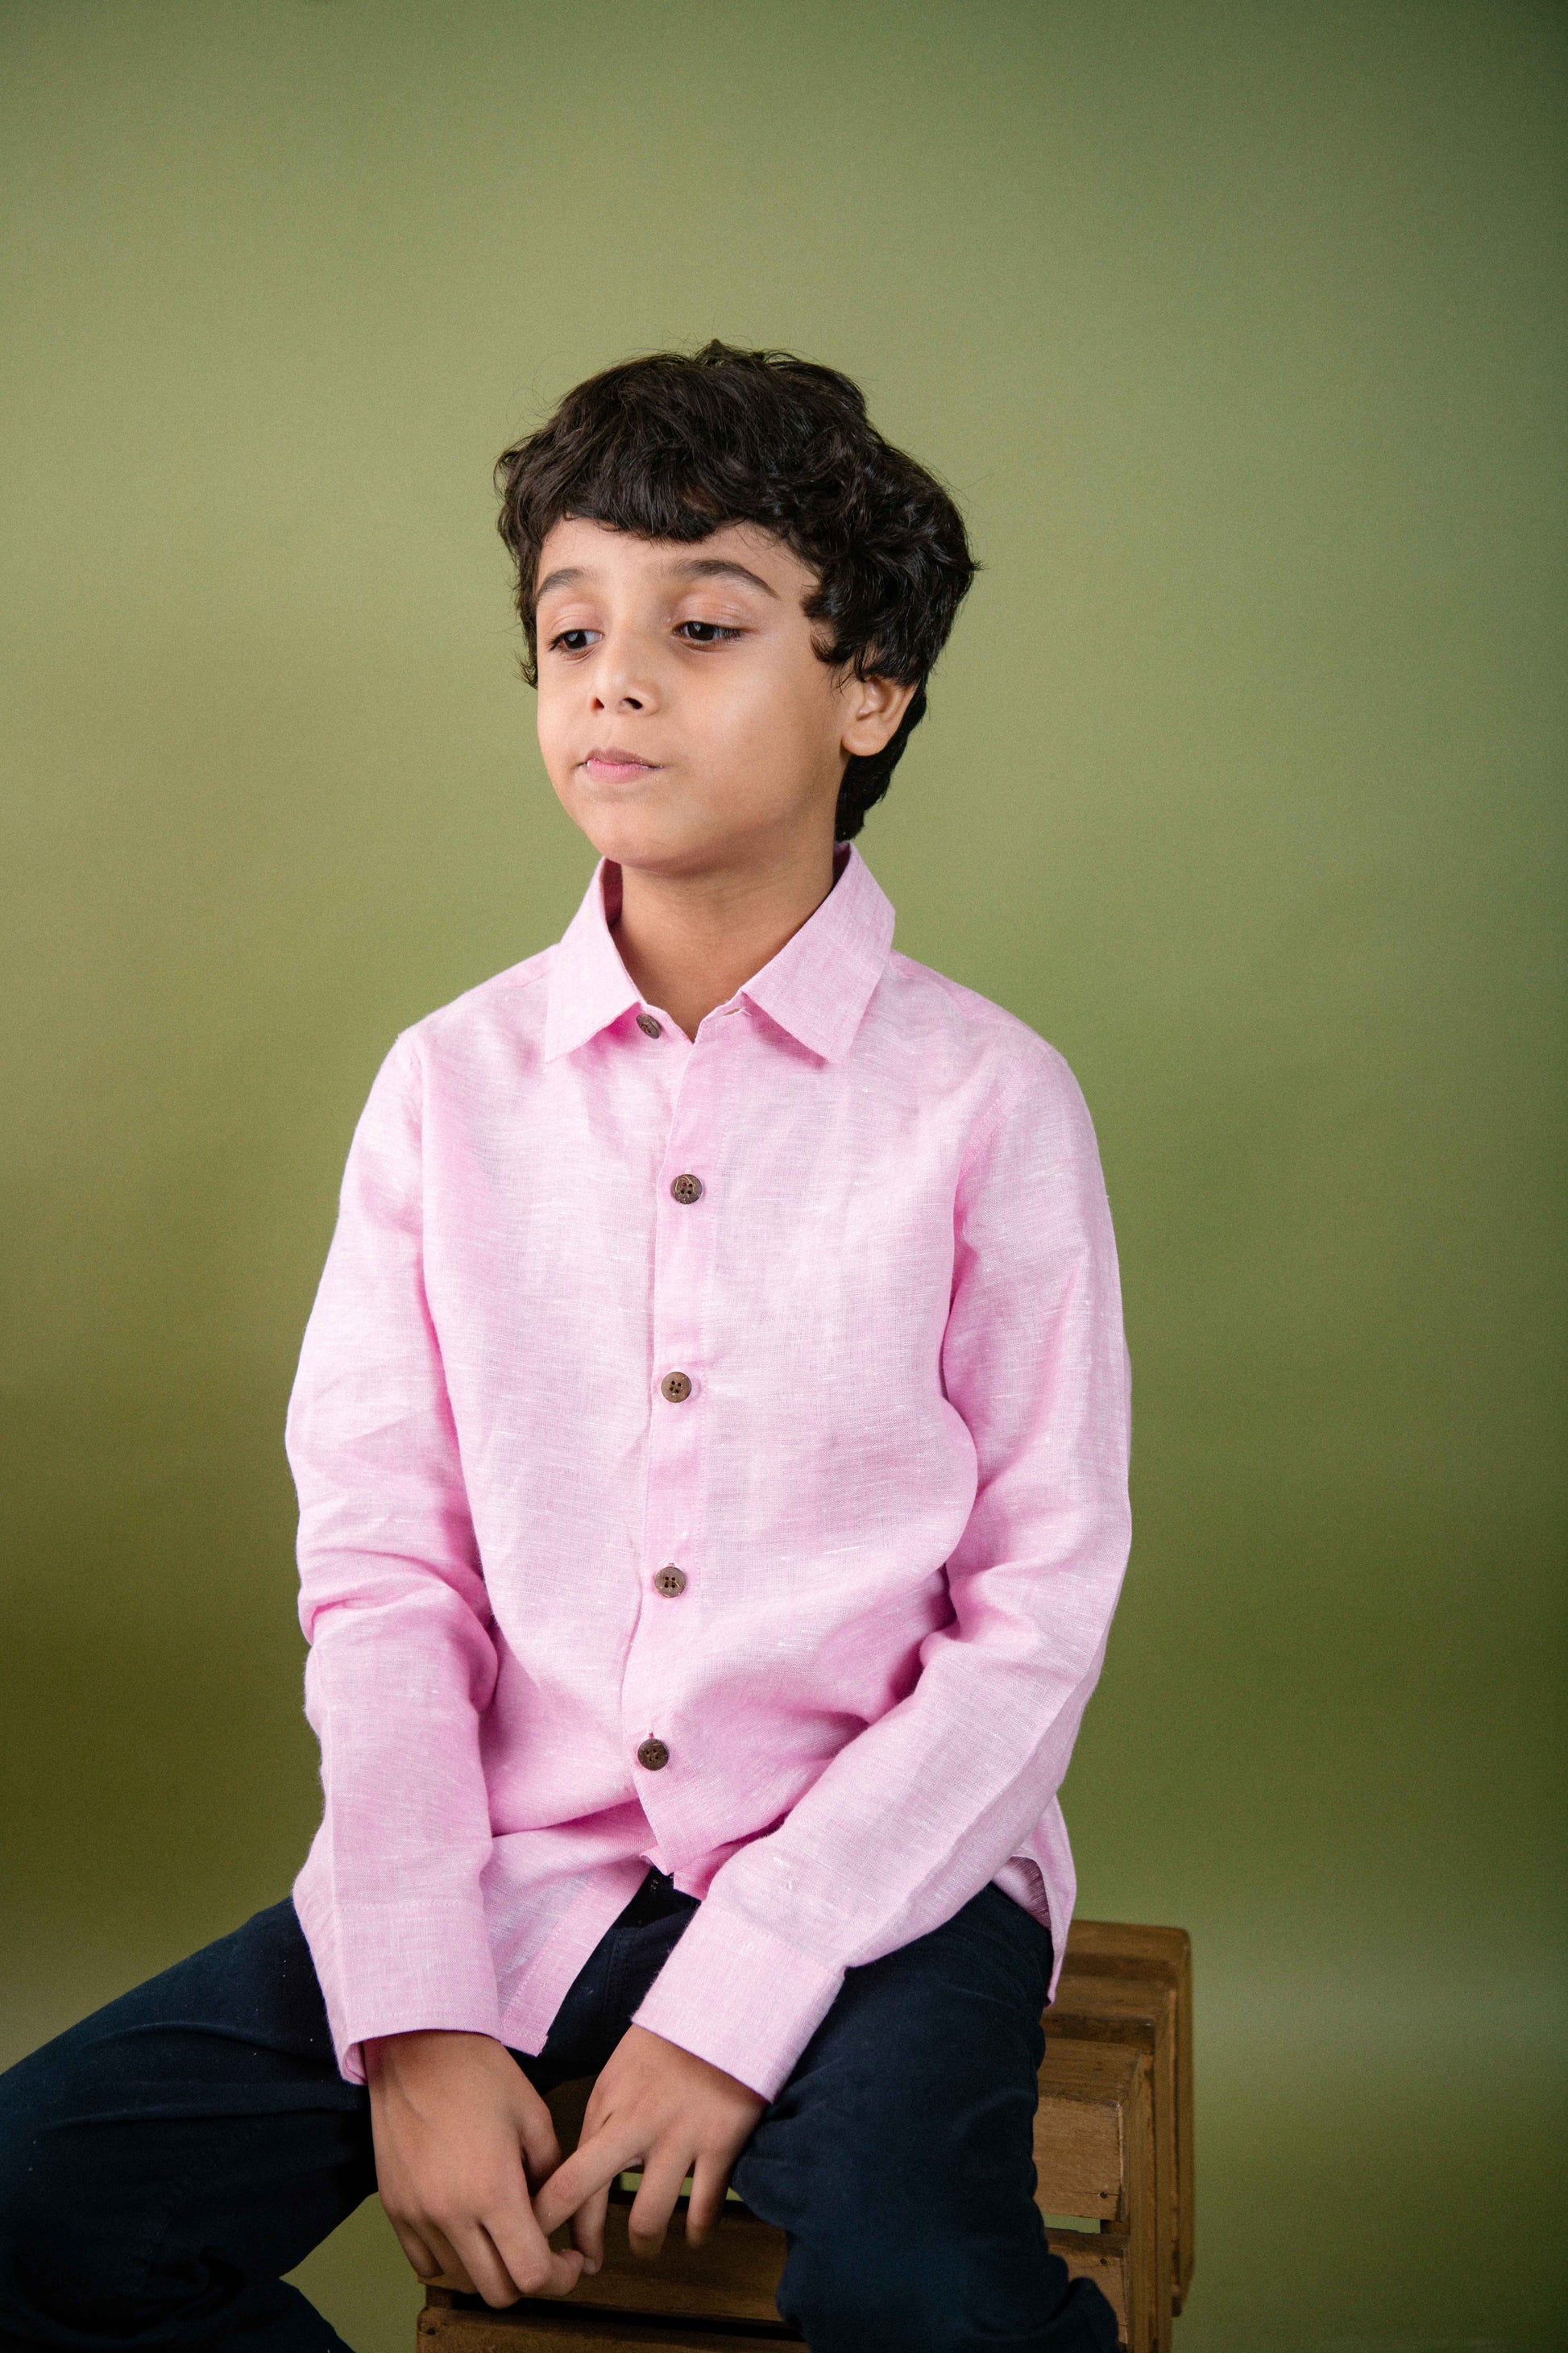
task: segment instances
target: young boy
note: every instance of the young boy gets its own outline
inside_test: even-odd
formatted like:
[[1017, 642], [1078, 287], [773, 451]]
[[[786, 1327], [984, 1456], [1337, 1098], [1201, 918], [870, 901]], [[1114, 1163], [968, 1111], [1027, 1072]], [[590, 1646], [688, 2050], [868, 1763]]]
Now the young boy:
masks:
[[[1110, 2306], [1049, 2253], [1031, 2191], [1039, 2028], [1074, 1897], [1058, 1791], [1100, 1665], [1127, 1554], [1127, 1377], [1111, 1229], [1089, 1118], [1060, 1058], [1007, 1013], [891, 951], [893, 912], [852, 844], [906, 743], [973, 569], [961, 519], [939, 484], [873, 431], [856, 386], [830, 369], [715, 344], [629, 363], [579, 386], [498, 469], [548, 774], [601, 860], [564, 939], [407, 1031], [379, 1073], [351, 1150], [337, 1229], [290, 1402], [310, 1717], [322, 1746], [325, 1817], [289, 1905], [281, 1904], [38, 2052], [6, 2078], [0, 2325], [10, 2346], [320, 2348], [340, 2340], [281, 2277], [376, 2186], [410, 2262], [503, 2306], [598, 2267], [609, 2185], [640, 2165], [632, 2242], [657, 2253], [689, 2173], [689, 2238], [712, 2230], [728, 2184], [790, 2238], [779, 2309], [816, 2353], [1108, 2352]], [[563, 2163], [542, 2094], [595, 2076], [578, 2151]]]

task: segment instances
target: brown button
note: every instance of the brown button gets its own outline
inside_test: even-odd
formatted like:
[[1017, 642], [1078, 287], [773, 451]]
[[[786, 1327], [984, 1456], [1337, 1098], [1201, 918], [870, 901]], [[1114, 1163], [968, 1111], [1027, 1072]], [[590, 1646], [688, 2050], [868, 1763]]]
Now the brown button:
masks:
[[660, 1384], [661, 1393], [668, 1401], [677, 1404], [683, 1401], [691, 1395], [692, 1384], [689, 1377], [682, 1372], [674, 1371], [666, 1375]]
[[640, 1744], [637, 1751], [637, 1761], [647, 1770], [659, 1770], [668, 1763], [669, 1752], [666, 1745], [658, 1739], [650, 1737]]
[[667, 1564], [657, 1572], [653, 1579], [656, 1591], [668, 1598], [676, 1598], [685, 1591], [688, 1581], [685, 1573], [675, 1564]]
[[662, 1036], [662, 1025], [652, 1016], [645, 1012], [640, 1012], [637, 1017], [637, 1025], [646, 1037], [655, 1039]]
[[701, 1180], [691, 1173], [683, 1173], [673, 1178], [669, 1189], [674, 1199], [682, 1206], [693, 1204], [702, 1197], [704, 1189]]

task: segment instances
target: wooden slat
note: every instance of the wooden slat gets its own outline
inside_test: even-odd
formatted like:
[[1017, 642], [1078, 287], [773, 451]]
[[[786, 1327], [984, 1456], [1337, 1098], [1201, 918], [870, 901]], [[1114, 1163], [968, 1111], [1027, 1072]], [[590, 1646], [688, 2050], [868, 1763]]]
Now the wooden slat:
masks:
[[1107, 2236], [1052, 2232], [1048, 2233], [1051, 2249], [1064, 2259], [1071, 2278], [1089, 2277], [1100, 2290], [1110, 2303], [1116, 2318], [1120, 2347], [1128, 2345], [1128, 2251], [1125, 2242]]
[[[1075, 1919], [1069, 1930], [1063, 1974], [1131, 1979], [1153, 1976], [1174, 1988], [1176, 1999], [1175, 2110], [1176, 2207], [1173, 2250], [1173, 2309], [1180, 2313], [1193, 2274], [1195, 2235], [1193, 2063], [1193, 1995], [1191, 1939], [1184, 1929], [1163, 1926]], [[1047, 2010], [1046, 2022], [1048, 2035], [1051, 2013]]]
[[1063, 2041], [1048, 2045], [1039, 2076], [1039, 2102], [1034, 2124], [1034, 2156], [1037, 2177], [1037, 2201], [1043, 2212], [1090, 2217], [1109, 2226], [1126, 2222], [1123, 2110], [1131, 2097], [1142, 2054], [1128, 2047]]
[[1087, 2265], [1121, 2262], [1121, 2326], [1128, 2353], [1158, 2353], [1157, 2303], [1168, 2300], [1168, 2287], [1156, 2296], [1154, 2147], [1151, 2057], [1130, 2044], [1062, 2039], [1047, 2048], [1040, 2073], [1040, 2103], [1036, 2123], [1037, 2200], [1043, 2211], [1100, 2217], [1102, 2228], [1096, 2233], [1047, 2232], [1052, 2247]]
[[684, 2327], [665, 2320], [640, 2321], [621, 2314], [611, 2316], [527, 2304], [499, 2311], [465, 2302], [447, 2307], [428, 2304], [418, 2318], [417, 2353], [766, 2353], [767, 2347], [800, 2342], [776, 2328], [772, 2336]]
[[1151, 2059], [1154, 2142], [1154, 2278], [1173, 2282], [1172, 2294], [1155, 2299], [1156, 2353], [1170, 2353], [1173, 2334], [1173, 2263], [1178, 2200], [1175, 2128], [1175, 2059], [1177, 1997], [1174, 1987], [1156, 1977], [1137, 1979], [1075, 1974], [1069, 1965], [1063, 1969], [1055, 2002], [1044, 2020], [1047, 2039], [1122, 2042], [1145, 2051]]
[[[786, 2250], [784, 2232], [744, 2211], [727, 2210], [709, 2240], [700, 2248], [688, 2247], [684, 2236], [686, 2203], [678, 2204], [659, 2255], [650, 2260], [632, 2252], [626, 2232], [631, 2206], [612, 2200], [606, 2218], [604, 2264], [598, 2274], [583, 2276], [568, 2299], [574, 2309], [589, 2307], [705, 2319], [734, 2319], [778, 2325], [776, 2296]], [[555, 2242], [565, 2246], [570, 2238], [564, 2231]]]

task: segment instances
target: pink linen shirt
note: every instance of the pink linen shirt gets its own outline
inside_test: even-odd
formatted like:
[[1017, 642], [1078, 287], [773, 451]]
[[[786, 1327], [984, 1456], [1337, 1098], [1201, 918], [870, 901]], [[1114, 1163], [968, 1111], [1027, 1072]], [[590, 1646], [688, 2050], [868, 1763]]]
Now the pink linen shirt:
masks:
[[536, 2053], [571, 1983], [653, 1862], [701, 1902], [636, 2019], [773, 2098], [852, 1968], [931, 1931], [993, 1880], [1066, 1939], [1075, 1878], [1057, 1793], [1101, 1660], [1128, 1552], [1128, 1376], [1111, 1225], [1089, 1116], [1061, 1057], [1007, 1012], [892, 950], [893, 909], [853, 848], [811, 920], [690, 1040], [633, 986], [616, 947], [619, 871], [602, 862], [563, 939], [413, 1027], [386, 1058], [359, 1124], [289, 1412], [288, 1449], [299, 1492], [307, 1712], [321, 1743], [325, 1815], [295, 1891], [345, 2075], [363, 2076], [362, 2040], [419, 2027], [478, 2031]]

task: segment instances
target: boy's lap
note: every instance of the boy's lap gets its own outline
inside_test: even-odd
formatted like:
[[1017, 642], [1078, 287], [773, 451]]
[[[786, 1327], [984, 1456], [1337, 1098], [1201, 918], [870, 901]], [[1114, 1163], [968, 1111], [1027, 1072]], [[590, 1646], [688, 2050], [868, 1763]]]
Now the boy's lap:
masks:
[[1042, 2021], [1052, 1959], [1050, 1935], [994, 1885], [988, 1885], [939, 1928], [847, 1974], [837, 2000], [805, 2050], [785, 2090], [826, 2077], [851, 2075], [862, 2088], [878, 2085], [888, 2101], [921, 2099], [934, 2083], [951, 2086], [954, 2093], [1023, 2073], [1032, 2086], [1043, 2051]]
[[[735, 2186], [758, 2211], [803, 2215], [809, 2185], [819, 2197], [900, 2203], [918, 2178], [927, 2194], [944, 2173], [958, 2185], [1016, 2165], [1028, 2133], [1041, 2043], [1039, 2020], [1050, 1968], [1050, 1936], [996, 1887], [986, 1887], [940, 1929], [847, 1974], [838, 1998], [739, 2160]], [[0, 2168], [24, 2168], [37, 2193], [59, 2168], [102, 2198], [112, 2178], [128, 2199], [162, 2170], [144, 2135], [198, 2147], [205, 2131], [227, 2134], [247, 2116], [265, 2128], [278, 2163], [369, 2164], [368, 2094], [338, 2075], [319, 1984], [291, 1903], [277, 1905], [89, 2017], [0, 2078]], [[124, 2162], [138, 2139], [147, 2167]]]
[[753, 2210], [793, 2229], [802, 2226], [811, 2207], [872, 2206], [892, 2216], [917, 2201], [928, 2229], [944, 2204], [957, 2221], [963, 2210], [1030, 2189], [1027, 2168], [1043, 2037], [1040, 2023], [1051, 1967], [1050, 1936], [998, 1888], [988, 1886], [941, 1928], [847, 1975], [843, 1989], [778, 2097], [761, 2120], [736, 2168], [734, 2186]]

